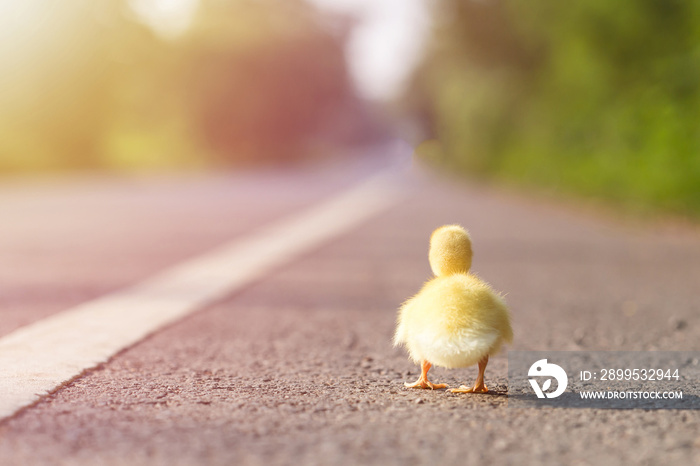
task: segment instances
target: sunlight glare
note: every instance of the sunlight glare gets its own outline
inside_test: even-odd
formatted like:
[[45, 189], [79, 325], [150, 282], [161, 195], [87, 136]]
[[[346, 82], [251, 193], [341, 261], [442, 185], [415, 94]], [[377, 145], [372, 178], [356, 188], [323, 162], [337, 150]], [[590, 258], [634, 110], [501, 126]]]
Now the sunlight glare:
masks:
[[412, 71], [420, 61], [429, 31], [431, 19], [427, 0], [307, 0], [324, 10], [350, 14], [359, 20], [351, 34], [346, 49], [351, 72], [359, 90], [365, 97], [379, 100], [390, 99], [397, 96], [401, 91]]
[[47, 0], [27, 0], [19, 2], [14, 0], [0, 0], [0, 63], [7, 65], [18, 65], [17, 61], [27, 58], [36, 46], [42, 30], [53, 9]]
[[139, 18], [143, 22], [153, 29], [156, 33], [165, 38], [170, 39], [174, 39], [187, 31], [197, 11], [199, 4], [199, 0], [128, 0], [129, 5]]

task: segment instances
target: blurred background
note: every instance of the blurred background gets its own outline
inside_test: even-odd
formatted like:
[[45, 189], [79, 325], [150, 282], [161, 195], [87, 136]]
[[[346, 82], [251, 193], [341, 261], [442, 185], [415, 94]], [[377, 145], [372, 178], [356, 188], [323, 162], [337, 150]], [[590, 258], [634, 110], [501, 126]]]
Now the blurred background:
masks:
[[0, 174], [87, 170], [121, 171], [204, 170], [261, 165], [319, 162], [356, 148], [398, 137], [408, 141], [421, 159], [467, 176], [485, 177], [541, 190], [600, 199], [634, 211], [661, 211], [698, 217], [700, 205], [700, 3], [678, 0], [642, 0], [553, 2], [538, 0], [47, 0], [0, 0]]
[[405, 98], [412, 114], [419, 115], [433, 141], [422, 149], [426, 157], [461, 171], [489, 175], [500, 180], [558, 193], [572, 193], [605, 201], [635, 212], [665, 211], [697, 217], [700, 211], [700, 3], [680, 0], [578, 0], [559, 2], [543, 0], [451, 0], [434, 2], [435, 27], [423, 61]]

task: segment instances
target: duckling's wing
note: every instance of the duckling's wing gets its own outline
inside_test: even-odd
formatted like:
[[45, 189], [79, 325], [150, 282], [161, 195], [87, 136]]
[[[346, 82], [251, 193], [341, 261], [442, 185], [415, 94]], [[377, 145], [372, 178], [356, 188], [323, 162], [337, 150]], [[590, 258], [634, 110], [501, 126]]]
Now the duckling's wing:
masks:
[[416, 297], [414, 296], [405, 302], [401, 307], [398, 312], [397, 319], [397, 324], [394, 336], [393, 343], [394, 346], [398, 346], [407, 342], [408, 338], [408, 325], [406, 321], [406, 316], [411, 313], [411, 307], [415, 305]]

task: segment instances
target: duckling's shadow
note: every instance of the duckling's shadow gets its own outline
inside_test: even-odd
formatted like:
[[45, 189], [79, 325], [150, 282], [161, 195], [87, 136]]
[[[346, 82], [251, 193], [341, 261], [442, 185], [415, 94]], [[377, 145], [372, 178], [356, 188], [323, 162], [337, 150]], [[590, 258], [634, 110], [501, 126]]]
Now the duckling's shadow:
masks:
[[490, 389], [486, 392], [478, 393], [451, 393], [449, 388], [440, 390], [449, 393], [456, 397], [468, 396], [472, 396], [479, 395], [477, 396], [496, 397], [494, 398], [503, 397], [508, 397], [508, 391], [494, 390]]

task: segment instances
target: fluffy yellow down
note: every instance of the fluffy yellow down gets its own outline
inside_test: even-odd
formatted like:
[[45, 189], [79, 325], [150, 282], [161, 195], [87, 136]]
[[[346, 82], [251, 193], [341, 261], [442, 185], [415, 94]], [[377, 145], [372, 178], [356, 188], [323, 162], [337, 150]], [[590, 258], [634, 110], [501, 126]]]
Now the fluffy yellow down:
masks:
[[400, 308], [394, 341], [395, 345], [404, 344], [413, 360], [418, 363], [424, 360], [436, 365], [448, 368], [465, 367], [476, 364], [486, 356], [497, 353], [504, 342], [511, 342], [513, 337], [508, 310], [503, 299], [484, 282], [467, 271], [471, 264], [471, 242], [467, 232], [459, 226], [451, 225], [436, 230], [432, 236], [429, 256], [432, 269], [438, 276], [425, 284], [419, 293], [410, 299]]
[[436, 229], [432, 234], [430, 239], [429, 260], [431, 268], [435, 276], [439, 277], [455, 273], [467, 273], [471, 266], [472, 258], [472, 253], [471, 240], [466, 230], [458, 225], [448, 225]]

